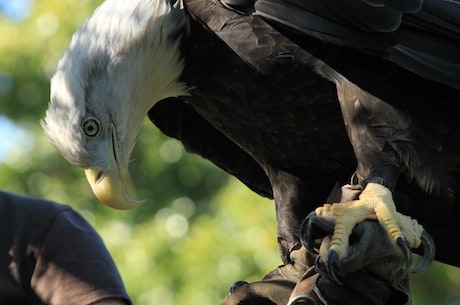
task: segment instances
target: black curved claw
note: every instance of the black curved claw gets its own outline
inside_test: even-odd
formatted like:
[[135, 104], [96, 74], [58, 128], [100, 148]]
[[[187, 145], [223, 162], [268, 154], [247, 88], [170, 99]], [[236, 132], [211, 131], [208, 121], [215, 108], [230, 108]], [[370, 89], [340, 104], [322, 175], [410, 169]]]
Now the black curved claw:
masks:
[[238, 288], [247, 284], [249, 283], [245, 281], [237, 281], [233, 283], [232, 283], [229, 289], [229, 294], [233, 294]]
[[429, 233], [425, 230], [424, 229], [421, 236], [421, 240], [423, 248], [423, 255], [421, 260], [417, 265], [412, 271], [414, 273], [418, 273], [426, 270], [430, 265], [431, 264], [435, 257], [435, 244], [433, 239]]
[[308, 233], [308, 225], [310, 218], [317, 215], [315, 211], [309, 213], [307, 217], [303, 220], [300, 226], [300, 238], [301, 242], [306, 249], [311, 252], [314, 253], [318, 254], [318, 250], [314, 248], [313, 243], [311, 237]]
[[402, 237], [398, 237], [396, 241], [397, 246], [402, 250], [406, 258], [406, 262], [408, 266], [410, 266], [412, 262], [412, 254], [404, 239]]
[[336, 251], [331, 249], [328, 253], [326, 263], [326, 269], [328, 274], [337, 284], [342, 285], [342, 282], [339, 280], [338, 275], [338, 255]]

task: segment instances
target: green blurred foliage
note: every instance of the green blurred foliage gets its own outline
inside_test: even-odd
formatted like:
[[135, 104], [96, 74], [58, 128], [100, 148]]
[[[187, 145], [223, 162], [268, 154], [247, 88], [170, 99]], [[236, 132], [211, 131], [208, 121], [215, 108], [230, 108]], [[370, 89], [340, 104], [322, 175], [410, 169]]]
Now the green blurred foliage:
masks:
[[[69, 204], [86, 217], [100, 233], [114, 257], [134, 303], [138, 305], [161, 304], [188, 304], [215, 305], [224, 297], [230, 284], [237, 280], [256, 281], [280, 263], [276, 242], [274, 209], [273, 203], [254, 194], [240, 183], [201, 158], [185, 153], [180, 143], [164, 136], [147, 119], [142, 128], [138, 143], [134, 151], [131, 169], [140, 197], [148, 199], [145, 205], [133, 211], [123, 212], [108, 209], [95, 199], [87, 183], [82, 170], [67, 163], [48, 142], [40, 126], [48, 102], [50, 78], [54, 71], [57, 61], [69, 42], [72, 34], [84, 21], [100, 1], [38, 0], [33, 3], [29, 17], [25, 20], [11, 20], [0, 14], [0, 118], [10, 120], [16, 127], [12, 134], [0, 134], [1, 146], [11, 145], [8, 155], [0, 161], [0, 187], [5, 190], [49, 199]], [[435, 304], [452, 305], [460, 304], [460, 269], [435, 262], [426, 273], [411, 276], [414, 304], [421, 305]]]

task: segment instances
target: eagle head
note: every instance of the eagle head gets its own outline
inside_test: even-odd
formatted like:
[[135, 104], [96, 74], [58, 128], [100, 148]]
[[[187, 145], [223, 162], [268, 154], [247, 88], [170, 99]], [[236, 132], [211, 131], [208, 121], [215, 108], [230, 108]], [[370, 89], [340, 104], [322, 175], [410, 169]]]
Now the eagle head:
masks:
[[142, 122], [148, 110], [158, 101], [168, 97], [189, 95], [187, 86], [179, 80], [184, 64], [180, 52], [181, 37], [188, 28], [188, 21], [181, 1], [173, 3], [169, 0], [106, 0], [94, 13], [90, 18], [74, 35], [69, 46], [61, 58], [51, 82], [50, 101], [42, 125], [51, 142], [69, 162], [85, 169], [87, 179], [97, 198], [106, 205], [118, 209], [130, 209], [138, 206], [144, 202], [136, 199], [135, 188], [128, 169], [128, 163]]

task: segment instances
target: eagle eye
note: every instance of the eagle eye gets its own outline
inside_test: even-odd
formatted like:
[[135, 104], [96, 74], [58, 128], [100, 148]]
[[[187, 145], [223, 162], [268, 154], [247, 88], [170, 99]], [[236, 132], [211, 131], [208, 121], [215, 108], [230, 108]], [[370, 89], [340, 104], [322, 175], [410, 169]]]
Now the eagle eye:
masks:
[[95, 136], [99, 133], [100, 127], [98, 120], [95, 120], [97, 119], [91, 117], [85, 120], [82, 125], [84, 133], [88, 136], [90, 137], [94, 137]]

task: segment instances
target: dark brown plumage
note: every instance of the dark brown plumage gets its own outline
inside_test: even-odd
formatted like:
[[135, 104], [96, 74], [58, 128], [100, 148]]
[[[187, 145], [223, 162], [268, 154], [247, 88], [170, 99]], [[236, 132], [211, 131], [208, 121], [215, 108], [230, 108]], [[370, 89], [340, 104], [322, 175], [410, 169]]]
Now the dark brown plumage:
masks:
[[[250, 14], [242, 14], [229, 10], [212, 1], [192, 1], [186, 1], [191, 17], [191, 30], [183, 51], [186, 62], [182, 80], [195, 87], [190, 97], [161, 101], [150, 110], [149, 117], [165, 133], [182, 141], [188, 150], [203, 156], [239, 179], [259, 194], [274, 198], [277, 206], [279, 238], [284, 260], [288, 260], [289, 249], [297, 245], [299, 223], [310, 211], [323, 203], [336, 182], [346, 183], [357, 168], [357, 174], [395, 189], [396, 203], [399, 211], [419, 220], [434, 237], [437, 247], [437, 259], [456, 265], [460, 263], [449, 249], [449, 240], [460, 232], [460, 210], [456, 201], [458, 173], [460, 125], [454, 123], [458, 112], [455, 104], [459, 97], [460, 79], [457, 73], [460, 56], [454, 50], [460, 45], [458, 24], [441, 32], [434, 24], [435, 32], [451, 49], [441, 49], [451, 57], [441, 58], [453, 66], [435, 65], [440, 55], [433, 49], [433, 61], [421, 68], [399, 54], [394, 55], [393, 47], [409, 33], [427, 35], [425, 27], [410, 28], [417, 20], [417, 15], [400, 13], [387, 24], [369, 25], [355, 28], [355, 23], [342, 28], [338, 22], [327, 30], [343, 29], [348, 36], [338, 38], [332, 33], [318, 33], [301, 29], [296, 22], [303, 22], [309, 12], [308, 1], [255, 1], [255, 11], [241, 4], [237, 8]], [[325, 75], [330, 67], [353, 83], [343, 83], [342, 92]], [[429, 46], [430, 40], [418, 43], [415, 35], [407, 43], [413, 48]], [[363, 94], [358, 87], [379, 98], [361, 99], [358, 108], [355, 97]], [[432, 13], [429, 1], [426, 12], [418, 6], [415, 10], [421, 18]], [[345, 114], [345, 127], [337, 95], [343, 94], [342, 110]], [[331, 23], [337, 22], [339, 10], [327, 17]], [[425, 70], [433, 66], [442, 70], [429, 74]], [[326, 13], [331, 12], [314, 1], [316, 7]], [[299, 19], [286, 14], [300, 11]], [[291, 3], [306, 7], [287, 8]], [[314, 23], [321, 28], [321, 17]], [[351, 139], [346, 136], [346, 125]], [[451, 73], [452, 77], [444, 80]]]

